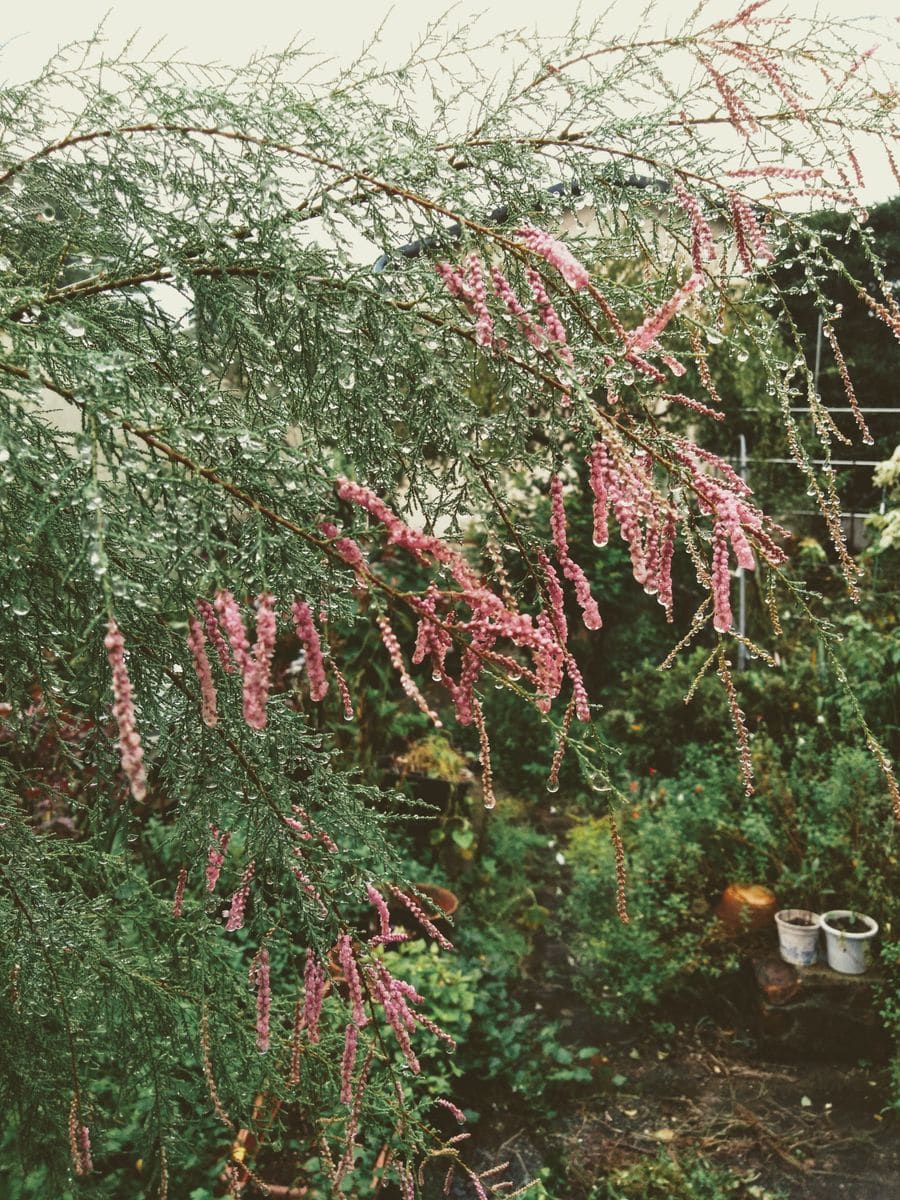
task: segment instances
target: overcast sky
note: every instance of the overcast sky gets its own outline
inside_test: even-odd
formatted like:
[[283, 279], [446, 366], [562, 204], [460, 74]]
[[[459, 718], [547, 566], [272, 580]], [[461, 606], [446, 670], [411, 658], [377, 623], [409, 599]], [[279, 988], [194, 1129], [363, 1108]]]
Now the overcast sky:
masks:
[[[25, 4], [6, 4], [1, 39], [7, 44], [0, 61], [0, 75], [20, 77], [32, 74], [60, 44], [86, 36], [108, 12], [107, 29], [113, 43], [141, 28], [148, 43], [164, 37], [171, 52], [181, 48], [199, 60], [244, 61], [252, 51], [262, 48], [279, 49], [295, 34], [315, 42], [325, 53], [344, 59], [353, 57], [367, 35], [387, 16], [384, 43], [388, 57], [403, 53], [422, 26], [452, 7], [454, 21], [480, 12], [485, 33], [523, 26], [550, 35], [564, 31], [580, 8], [585, 18], [594, 19], [608, 7], [608, 2], [555, 0], [466, 0], [453, 6], [443, 0], [330, 0], [251, 0], [139, 0], [35, 0]], [[843, 0], [793, 0], [787, 3], [771, 0], [771, 12], [786, 11], [798, 16], [831, 13], [868, 19], [873, 33], [870, 43], [897, 26], [898, 0], [857, 0], [850, 6]], [[696, 0], [659, 0], [650, 19], [656, 29], [678, 26], [696, 5]], [[631, 29], [643, 5], [640, 0], [618, 0], [604, 21], [604, 29], [614, 35]], [[711, 0], [709, 12], [718, 16], [737, 12], [741, 0]]]
[[[241, 64], [257, 50], [280, 50], [293, 39], [312, 43], [322, 54], [342, 62], [353, 59], [378, 25], [384, 20], [380, 57], [390, 63], [404, 58], [424, 26], [450, 10], [453, 25], [478, 20], [478, 41], [496, 43], [498, 70], [502, 65], [503, 31], [523, 28], [550, 38], [566, 31], [580, 10], [585, 23], [603, 15], [603, 36], [614, 37], [632, 32], [646, 6], [643, 0], [535, 0], [464, 0], [454, 5], [446, 0], [294, 0], [139, 0], [34, 0], [30, 3], [6, 5], [0, 40], [0, 79], [20, 80], [33, 76], [60, 45], [87, 37], [105, 18], [105, 33], [111, 52], [139, 30], [138, 45], [146, 49], [163, 38], [162, 54], [182, 53], [195, 61]], [[805, 17], [832, 15], [864, 21], [858, 49], [864, 50], [876, 43], [895, 42], [900, 34], [897, 0], [770, 0], [769, 12]], [[676, 30], [697, 5], [697, 0], [657, 0], [647, 18], [648, 36]], [[868, 182], [862, 198], [868, 202], [885, 199], [896, 190], [882, 153], [868, 162], [867, 147], [858, 144]], [[706, 10], [709, 21], [736, 13], [746, 0], [709, 0]]]

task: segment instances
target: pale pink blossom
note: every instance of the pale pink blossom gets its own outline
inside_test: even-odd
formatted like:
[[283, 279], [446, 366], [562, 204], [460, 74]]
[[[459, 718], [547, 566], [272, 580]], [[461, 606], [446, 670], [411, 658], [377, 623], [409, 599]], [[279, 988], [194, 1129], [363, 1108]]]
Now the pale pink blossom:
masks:
[[392, 664], [399, 674], [402, 689], [416, 704], [422, 712], [430, 718], [436, 727], [440, 728], [442, 724], [441, 720], [428, 704], [418, 687], [407, 672], [398, 640], [388, 619], [385, 615], [381, 614], [377, 617], [377, 623], [381, 633], [382, 639]]
[[418, 922], [442, 949], [449, 951], [453, 950], [453, 946], [424, 911], [418, 900], [409, 893], [391, 884], [390, 891], [412, 914]]
[[332, 658], [329, 662], [330, 669], [335, 679], [342, 702], [344, 719], [348, 721], [352, 721], [354, 717], [354, 712], [352, 700], [347, 683], [342, 673]]
[[360, 1027], [366, 1023], [366, 1018], [360, 977], [351, 939], [349, 934], [343, 933], [338, 940], [338, 959], [346, 981], [351, 1001], [353, 1020]]
[[250, 886], [255, 874], [255, 863], [251, 861], [243, 874], [238, 888], [233, 894], [227, 916], [226, 931], [231, 932], [238, 930], [243, 927], [246, 907], [250, 892]]
[[310, 688], [310, 698], [315, 702], [320, 702], [328, 691], [328, 683], [320, 639], [308, 603], [298, 600], [291, 606], [297, 635], [304, 647], [306, 656], [306, 667]]
[[206, 640], [203, 629], [198, 621], [192, 615], [188, 620], [189, 633], [188, 641], [201, 691], [201, 718], [208, 727], [215, 727], [219, 721], [216, 708], [217, 694], [209, 661], [206, 652]]
[[340, 1101], [344, 1104], [351, 1104], [353, 1092], [352, 1085], [352, 1078], [357, 1052], [359, 1029], [355, 1022], [351, 1021], [347, 1025], [345, 1031], [345, 1041], [341, 1067], [341, 1078]]
[[714, 627], [718, 633], [727, 633], [732, 625], [733, 617], [730, 605], [730, 582], [728, 539], [725, 527], [720, 521], [714, 526], [711, 580], [714, 608]]
[[566, 653], [565, 658], [566, 671], [572, 684], [575, 707], [575, 714], [579, 720], [586, 723], [590, 721], [590, 704], [588, 694], [580, 671], [574, 658], [570, 653]]
[[369, 939], [369, 945], [388, 945], [408, 941], [408, 934], [393, 931], [390, 921], [390, 914], [386, 901], [379, 891], [370, 883], [366, 887], [367, 895], [378, 916], [379, 922], [379, 934]]
[[251, 980], [256, 986], [256, 1048], [262, 1055], [268, 1051], [270, 1042], [270, 1018], [271, 996], [269, 952], [263, 947], [258, 952], [251, 973]]
[[461, 1124], [466, 1123], [466, 1117], [460, 1108], [448, 1099], [439, 1097], [436, 1103], [444, 1108]]
[[535, 323], [533, 319], [518, 299], [509, 281], [497, 267], [491, 267], [491, 276], [495, 292], [502, 301], [510, 314], [517, 319], [528, 342], [537, 349], [542, 351], [545, 347], [546, 341], [543, 331]]
[[591, 593], [589, 583], [583, 569], [571, 559], [566, 536], [566, 521], [563, 496], [562, 481], [556, 474], [551, 480], [550, 490], [551, 498], [551, 512], [550, 523], [557, 559], [565, 577], [573, 583], [579, 605], [582, 610], [585, 627], [594, 630], [602, 627], [602, 619], [598, 607]]
[[197, 608], [203, 618], [207, 637], [216, 650], [221, 665], [225, 673], [232, 674], [235, 669], [227, 644], [221, 632], [213, 605], [204, 599], [198, 597], [195, 602]]
[[479, 757], [482, 770], [482, 791], [484, 808], [491, 810], [496, 806], [496, 799], [493, 788], [493, 774], [490, 753], [490, 747], [487, 730], [480, 701], [475, 700], [473, 706], [473, 712], [479, 735]]
[[144, 801], [147, 791], [146, 775], [143, 761], [144, 755], [140, 737], [136, 727], [134, 706], [131, 684], [125, 661], [123, 637], [115, 620], [110, 617], [104, 642], [111, 670], [114, 700], [113, 711], [117, 724], [119, 736], [118, 745], [122, 769], [128, 779], [133, 798], [140, 803]]
[[538, 550], [538, 560], [545, 583], [549, 605], [549, 614], [560, 642], [563, 646], [568, 640], [568, 628], [564, 608], [564, 598], [562, 589], [558, 576], [549, 559], [542, 550]]
[[493, 323], [487, 307], [485, 286], [481, 261], [477, 253], [470, 253], [465, 260], [465, 276], [475, 315], [475, 329], [476, 343], [480, 346], [489, 347], [493, 340]]
[[540, 313], [544, 332], [549, 340], [554, 343], [554, 350], [567, 365], [574, 365], [574, 358], [571, 350], [567, 344], [567, 333], [565, 327], [544, 286], [541, 276], [536, 270], [530, 268], [525, 271], [527, 279]]
[[606, 545], [609, 539], [608, 520], [609, 505], [608, 476], [610, 466], [606, 448], [602, 442], [597, 442], [592, 445], [590, 454], [587, 460], [589, 467], [589, 481], [593, 496], [592, 514], [593, 518], [593, 541], [595, 546], [600, 548]]
[[514, 231], [516, 236], [520, 237], [530, 250], [544, 259], [556, 268], [570, 286], [576, 291], [589, 285], [589, 274], [585, 266], [579, 262], [565, 244], [545, 231], [529, 226], [524, 226]]
[[92, 1173], [93, 1168], [89, 1129], [81, 1119], [78, 1096], [73, 1095], [69, 1111], [68, 1130], [70, 1154], [75, 1175], [82, 1176]]
[[327, 982], [326, 971], [312, 949], [307, 949], [304, 973], [304, 997], [303, 1020], [310, 1043], [319, 1043], [319, 1020]]
[[644, 351], [651, 348], [659, 335], [691, 297], [704, 286], [704, 276], [695, 271], [681, 287], [676, 290], [670, 298], [629, 335], [627, 343], [629, 350]]
[[271, 684], [271, 664], [277, 633], [277, 621], [274, 605], [274, 597], [268, 593], [261, 593], [257, 600], [256, 629], [256, 643], [244, 669], [243, 710], [245, 720], [250, 727], [259, 730], [264, 728], [267, 722], [266, 707]]
[[207, 892], [214, 892], [217, 883], [231, 836], [230, 832], [220, 831], [214, 826], [210, 826], [212, 841], [209, 848], [206, 872]]
[[216, 593], [214, 606], [231, 647], [235, 662], [242, 675], [245, 675], [250, 663], [250, 649], [243, 620], [235, 598], [228, 590], [223, 589]]
[[188, 875], [187, 868], [183, 867], [179, 871], [173, 903], [172, 916], [176, 918], [181, 917], [183, 910], [183, 903]]
[[755, 266], [754, 257], [757, 262], [766, 263], [773, 261], [774, 255], [750, 205], [738, 192], [730, 191], [729, 198], [738, 252], [746, 272], [752, 272]]
[[689, 216], [692, 229], [692, 261], [695, 274], [703, 274], [703, 264], [716, 259], [717, 254], [711, 229], [702, 212], [699, 199], [685, 188], [681, 181], [676, 179], [674, 186], [675, 195], [679, 203]]

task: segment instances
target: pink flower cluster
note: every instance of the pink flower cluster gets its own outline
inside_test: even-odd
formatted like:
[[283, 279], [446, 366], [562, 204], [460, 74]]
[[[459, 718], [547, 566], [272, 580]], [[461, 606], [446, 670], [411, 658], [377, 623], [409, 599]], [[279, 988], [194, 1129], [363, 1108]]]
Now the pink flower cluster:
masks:
[[119, 736], [118, 745], [122, 767], [128, 780], [133, 797], [139, 803], [146, 799], [147, 785], [143, 761], [144, 753], [136, 726], [134, 705], [130, 680], [125, 662], [123, 637], [115, 620], [110, 617], [104, 642], [112, 674], [114, 700], [113, 711], [117, 724]]
[[342, 969], [351, 1000], [353, 1021], [360, 1027], [366, 1024], [367, 1019], [365, 1015], [361, 982], [351, 939], [349, 934], [343, 933], [338, 941], [338, 960]]
[[529, 267], [525, 273], [534, 299], [538, 307], [546, 336], [554, 345], [557, 354], [569, 366], [574, 365], [574, 359], [571, 350], [567, 344], [567, 333], [564, 325], [549, 297], [540, 274]]
[[[440, 591], [430, 587], [425, 596], [411, 601], [420, 618], [413, 661], [431, 657], [433, 681], [440, 682], [450, 695], [459, 723], [469, 725], [474, 719], [475, 687], [485, 665], [493, 662], [516, 678], [526, 677], [540, 689], [539, 705], [546, 709], [559, 691], [567, 671], [580, 695], [579, 714], [583, 717], [587, 711], [580, 675], [572, 656], [560, 645], [559, 633], [547, 613], [540, 613], [536, 619], [515, 609], [484, 584], [458, 552], [440, 539], [412, 529], [369, 489], [340, 478], [336, 484], [339, 497], [359, 505], [386, 528], [388, 543], [404, 548], [423, 565], [433, 562], [445, 567], [459, 587], [459, 591]], [[402, 678], [411, 681], [401, 661], [393, 632], [385, 618], [379, 618], [383, 640]], [[531, 654], [533, 670], [494, 649], [502, 639]], [[455, 640], [459, 646], [460, 666], [457, 678], [452, 678], [446, 667], [447, 652]], [[586, 620], [596, 619], [593, 610], [587, 605]]]
[[208, 858], [206, 872], [207, 891], [211, 893], [215, 890], [231, 836], [230, 832], [220, 831], [214, 826], [210, 826], [212, 840], [208, 852]]
[[342, 702], [344, 719], [347, 721], [352, 721], [354, 717], [354, 710], [352, 700], [347, 683], [342, 673], [333, 660], [331, 660], [330, 667], [336, 683]]
[[382, 1009], [386, 1020], [395, 1036], [409, 1068], [415, 1075], [420, 1073], [420, 1064], [413, 1050], [410, 1035], [418, 1023], [455, 1049], [455, 1042], [448, 1034], [422, 1013], [416, 1011], [410, 1006], [424, 1003], [424, 999], [411, 985], [393, 977], [381, 959], [373, 959], [366, 963], [365, 973], [369, 989], [375, 1001]]
[[704, 286], [704, 278], [702, 274], [695, 271], [681, 287], [635, 330], [628, 337], [627, 346], [630, 351], [644, 351], [651, 348], [659, 335], [691, 297]]
[[349, 1105], [353, 1097], [352, 1077], [356, 1059], [359, 1034], [359, 1027], [355, 1020], [347, 1023], [345, 1030], [345, 1042], [341, 1068], [341, 1075], [340, 1098], [341, 1102]]
[[774, 256], [751, 208], [745, 198], [735, 191], [730, 191], [729, 200], [732, 216], [737, 250], [745, 271], [750, 274], [755, 268], [754, 257], [758, 262], [765, 263], [773, 261]]
[[714, 527], [711, 578], [711, 585], [714, 608], [713, 624], [718, 633], [727, 633], [732, 626], [733, 616], [730, 604], [730, 576], [728, 558], [728, 540], [724, 525], [718, 521]]
[[398, 639], [387, 617], [382, 614], [377, 617], [377, 623], [381, 634], [382, 640], [392, 664], [399, 674], [402, 689], [416, 704], [419, 709], [430, 718], [436, 727], [440, 728], [442, 723], [439, 717], [429, 706], [417, 685], [408, 673], [406, 669]]
[[324, 535], [332, 540], [332, 547], [342, 560], [354, 569], [362, 582], [365, 582], [359, 571], [366, 565], [365, 558], [361, 549], [353, 539], [342, 536], [338, 527], [333, 522], [325, 521], [320, 524], [319, 528]]
[[553, 475], [550, 486], [551, 508], [550, 525], [557, 559], [565, 577], [573, 583], [578, 601], [583, 613], [584, 624], [588, 629], [595, 630], [602, 627], [602, 619], [598, 607], [591, 593], [589, 583], [583, 569], [571, 558], [568, 547], [562, 481], [558, 475]]
[[481, 262], [477, 254], [471, 252], [465, 260], [466, 275], [476, 319], [475, 325], [476, 344], [488, 348], [493, 342], [493, 323], [487, 307], [486, 292]]
[[[499, 268], [491, 266], [490, 277], [494, 292], [510, 315], [515, 318], [527, 341], [540, 352], [552, 352], [568, 366], [574, 366], [574, 357], [567, 343], [566, 329], [546, 290], [541, 275], [531, 267], [524, 272], [539, 312], [538, 320], [533, 317], [516, 294], [511, 283]], [[464, 272], [446, 262], [439, 262], [436, 268], [450, 294], [463, 303], [475, 320], [475, 340], [479, 346], [505, 348], [506, 343], [502, 340], [495, 343], [493, 322], [488, 308], [483, 266], [477, 254], [471, 252], [464, 260]], [[589, 285], [588, 272], [563, 243], [545, 231], [529, 226], [515, 230], [526, 248], [550, 263], [573, 289], [578, 290]], [[568, 391], [564, 391], [563, 404], [569, 403]], [[602, 298], [595, 290], [591, 293], [602, 302]]]
[[189, 633], [188, 644], [193, 658], [195, 671], [199, 680], [201, 692], [201, 713], [204, 724], [213, 728], [218, 722], [217, 707], [217, 694], [209, 661], [206, 652], [206, 638], [203, 628], [192, 615], [188, 620]]
[[271, 664], [277, 632], [277, 621], [274, 609], [274, 599], [268, 592], [258, 596], [256, 619], [256, 643], [244, 671], [243, 708], [245, 722], [252, 728], [259, 730], [265, 728], [267, 721], [266, 706], [271, 684]]
[[216, 593], [214, 606], [230, 644], [235, 662], [242, 675], [246, 675], [250, 662], [250, 648], [240, 610], [234, 597], [228, 590], [223, 589]]
[[183, 910], [183, 903], [188, 875], [187, 868], [183, 867], [179, 871], [173, 903], [172, 915], [176, 918], [181, 917]]
[[597, 546], [605, 545], [609, 537], [608, 516], [611, 507], [619, 525], [621, 536], [629, 547], [633, 576], [648, 594], [656, 594], [666, 611], [667, 619], [672, 620], [672, 592], [671, 569], [677, 524], [674, 510], [654, 488], [649, 459], [644, 455], [629, 455], [613, 441], [595, 443], [587, 460], [590, 468], [589, 479], [593, 495], [594, 541]]
[[752, 112], [724, 74], [716, 69], [706, 57], [698, 55], [698, 59], [705, 68], [713, 81], [725, 107], [732, 125], [742, 136], [747, 136], [748, 132], [759, 132], [759, 126]]
[[579, 290], [589, 285], [589, 274], [587, 270], [563, 243], [545, 231], [531, 226], [523, 226], [514, 231], [530, 250], [551, 264], [574, 290]]
[[407, 892], [391, 884], [390, 891], [410, 912], [431, 937], [445, 950], [452, 951], [453, 946], [424, 911], [418, 900]]
[[70, 1154], [75, 1175], [82, 1176], [92, 1173], [93, 1168], [89, 1128], [80, 1120], [79, 1101], [77, 1096], [73, 1096], [70, 1106], [68, 1124], [68, 1131]]
[[493, 776], [488, 735], [480, 702], [476, 699], [473, 703], [473, 713], [479, 736], [479, 758], [482, 770], [481, 781], [484, 807], [489, 810], [493, 809], [496, 805], [496, 799], [493, 787]]
[[309, 680], [310, 698], [315, 702], [321, 701], [327, 693], [328, 685], [320, 639], [308, 603], [299, 600], [294, 602], [292, 610], [296, 631], [305, 651], [306, 659], [306, 668]]
[[268, 950], [264, 947], [258, 951], [250, 973], [251, 982], [256, 984], [256, 1048], [262, 1055], [268, 1051], [270, 1042], [270, 1016], [271, 998], [270, 965]]
[[528, 342], [538, 350], [544, 350], [546, 343], [546, 339], [543, 331], [524, 307], [516, 295], [508, 279], [497, 267], [491, 267], [491, 277], [495, 293], [503, 303], [509, 313], [517, 319]]
[[463, 302], [468, 310], [475, 318], [475, 341], [481, 347], [491, 347], [493, 340], [493, 322], [487, 306], [485, 286], [481, 261], [478, 255], [473, 252], [466, 256], [463, 273], [446, 262], [439, 262], [435, 267], [451, 295]]
[[674, 191], [678, 202], [690, 218], [692, 230], [692, 258], [694, 273], [702, 276], [705, 263], [716, 259], [717, 254], [711, 229], [703, 215], [698, 198], [687, 190], [680, 180], [675, 180]]
[[379, 933], [369, 939], [369, 945], [386, 945], [408, 941], [408, 935], [401, 932], [395, 932], [391, 926], [389, 909], [383, 896], [370, 882], [366, 887], [368, 899], [375, 909], [379, 922]]
[[734, 178], [770, 178], [774, 177], [802, 181], [808, 181], [821, 178], [824, 169], [816, 167], [793, 167], [774, 164], [767, 164], [752, 167], [729, 170], [724, 175]]
[[243, 927], [246, 907], [250, 892], [250, 886], [255, 874], [255, 863], [251, 862], [244, 871], [238, 888], [233, 894], [227, 916], [226, 931], [231, 932], [238, 930]]
[[[746, 570], [755, 569], [755, 557], [747, 533], [752, 535], [762, 555], [770, 565], [777, 566], [785, 561], [786, 554], [773, 540], [766, 528], [764, 515], [749, 501], [750, 489], [726, 461], [680, 437], [675, 454], [676, 460], [688, 469], [691, 487], [698, 498], [701, 510], [713, 518], [713, 549], [710, 581], [714, 611], [714, 628], [723, 634], [731, 628], [733, 619], [730, 604], [729, 546], [733, 552], [738, 566]], [[704, 467], [712, 467], [720, 477], [713, 478]], [[784, 532], [772, 524], [772, 532]]]
[[743, 42], [724, 42], [725, 50], [734, 56], [740, 62], [758, 75], [768, 79], [787, 104], [799, 121], [805, 121], [809, 118], [795, 91], [788, 85], [774, 59], [759, 47]]
[[309, 1041], [314, 1044], [319, 1042], [319, 1023], [322, 1006], [328, 982], [327, 975], [324, 967], [313, 951], [309, 949], [306, 956], [304, 975], [304, 997], [303, 1020]]
[[195, 604], [203, 619], [207, 637], [216, 650], [223, 671], [227, 674], [232, 674], [235, 669], [227, 644], [221, 632], [213, 605], [201, 598], [197, 598]]
[[437, 1099], [436, 1103], [450, 1112], [453, 1117], [461, 1124], [466, 1123], [466, 1117], [460, 1108], [448, 1099], [442, 1097]]

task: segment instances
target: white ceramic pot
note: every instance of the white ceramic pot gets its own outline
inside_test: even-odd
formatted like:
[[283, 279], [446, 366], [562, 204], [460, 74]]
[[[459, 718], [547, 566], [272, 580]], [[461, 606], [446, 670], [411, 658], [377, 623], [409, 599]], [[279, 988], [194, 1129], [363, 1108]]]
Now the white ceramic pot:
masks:
[[774, 918], [778, 932], [780, 957], [786, 962], [799, 966], [809, 966], [815, 963], [818, 957], [818, 943], [821, 918], [818, 914], [808, 910], [786, 909], [775, 914]]
[[[878, 932], [878, 923], [873, 919], [863, 914], [848, 910], [831, 910], [821, 916], [821, 926], [825, 934], [828, 964], [833, 970], [847, 974], [862, 974], [866, 970], [872, 941]], [[867, 926], [863, 932], [849, 932], [836, 927], [834, 923], [848, 917]]]

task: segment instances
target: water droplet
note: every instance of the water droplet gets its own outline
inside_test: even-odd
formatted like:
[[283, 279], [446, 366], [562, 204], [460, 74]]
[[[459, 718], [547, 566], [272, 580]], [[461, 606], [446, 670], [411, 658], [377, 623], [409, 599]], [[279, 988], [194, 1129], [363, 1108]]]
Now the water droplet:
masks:
[[86, 331], [85, 326], [80, 322], [75, 319], [69, 318], [64, 318], [61, 322], [61, 328], [69, 337], [76, 338], [80, 338], [84, 336]]
[[484, 799], [484, 808], [487, 810], [493, 810], [496, 806], [496, 799], [492, 796]]
[[558, 780], [554, 779], [549, 779], [546, 784], [546, 791], [552, 794], [558, 792], [559, 788]]
[[25, 616], [30, 610], [30, 602], [23, 594], [16, 596], [12, 603], [12, 611], [17, 616]]

